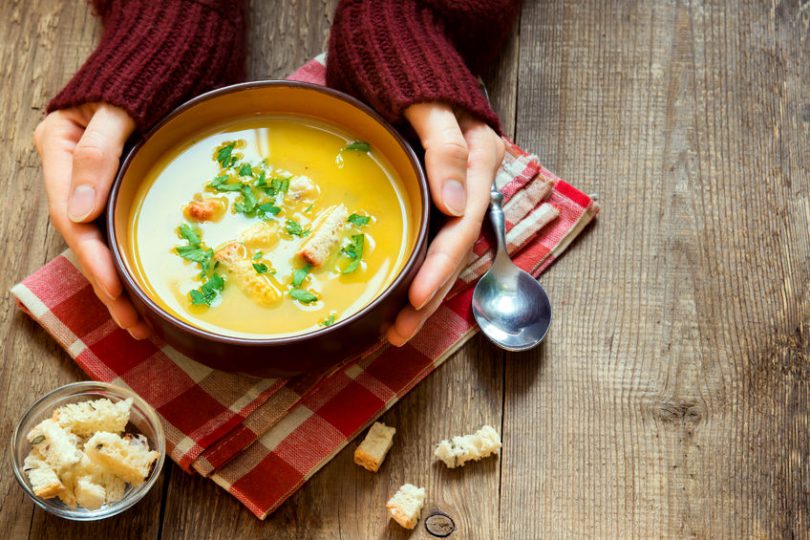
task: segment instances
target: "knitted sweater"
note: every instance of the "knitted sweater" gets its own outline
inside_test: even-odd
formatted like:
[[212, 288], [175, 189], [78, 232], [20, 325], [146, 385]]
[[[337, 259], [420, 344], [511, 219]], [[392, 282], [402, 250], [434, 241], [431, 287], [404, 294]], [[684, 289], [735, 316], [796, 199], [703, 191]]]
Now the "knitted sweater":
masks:
[[[482, 94], [472, 70], [478, 70], [494, 59], [509, 33], [520, 6], [520, 0], [341, 0], [335, 13], [327, 59], [327, 84], [364, 100], [394, 124], [401, 121], [403, 109], [415, 102], [441, 101], [465, 110], [498, 129], [498, 119]], [[180, 103], [208, 90], [245, 79], [246, 29], [243, 0], [91, 0], [105, 27], [100, 44], [61, 92], [48, 104], [48, 112], [89, 102], [105, 102], [126, 109], [143, 132]]]

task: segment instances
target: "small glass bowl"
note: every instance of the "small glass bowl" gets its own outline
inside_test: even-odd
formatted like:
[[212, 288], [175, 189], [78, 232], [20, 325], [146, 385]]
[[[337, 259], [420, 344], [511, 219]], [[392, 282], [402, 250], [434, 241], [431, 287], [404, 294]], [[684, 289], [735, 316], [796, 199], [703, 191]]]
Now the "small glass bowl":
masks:
[[[85, 381], [65, 385], [52, 391], [36, 401], [24, 415], [12, 434], [11, 443], [11, 458], [14, 475], [22, 488], [35, 504], [47, 512], [70, 520], [81, 521], [91, 521], [103, 519], [121, 513], [134, 505], [144, 497], [157, 481], [163, 466], [166, 452], [164, 434], [161, 422], [154, 408], [128, 389], [101, 382]], [[27, 433], [42, 420], [50, 417], [55, 409], [68, 403], [106, 398], [115, 403], [132, 397], [133, 402], [126, 431], [143, 434], [147, 438], [150, 448], [159, 452], [160, 456], [154, 465], [148, 478], [139, 486], [135, 487], [128, 485], [122, 499], [112, 504], [106, 504], [95, 510], [91, 510], [79, 507], [71, 508], [63, 503], [59, 498], [43, 499], [35, 496], [27, 476], [23, 471], [24, 460], [31, 450], [31, 446], [26, 437]]]

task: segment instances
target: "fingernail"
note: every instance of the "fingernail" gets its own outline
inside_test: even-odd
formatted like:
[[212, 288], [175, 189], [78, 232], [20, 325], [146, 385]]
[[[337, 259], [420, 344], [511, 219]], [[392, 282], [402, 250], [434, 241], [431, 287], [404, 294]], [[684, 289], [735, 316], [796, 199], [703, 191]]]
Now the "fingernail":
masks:
[[71, 220], [75, 222], [81, 222], [95, 209], [96, 191], [91, 185], [79, 185], [73, 190], [68, 203], [68, 215]]
[[440, 287], [441, 286], [437, 286], [430, 294], [426, 296], [424, 300], [418, 305], [415, 305], [414, 308], [418, 311], [422, 309], [424, 307], [434, 298], [438, 291]]
[[464, 187], [459, 181], [450, 179], [445, 181], [442, 190], [442, 199], [449, 212], [456, 216], [460, 216], [464, 213], [466, 205], [466, 192]]

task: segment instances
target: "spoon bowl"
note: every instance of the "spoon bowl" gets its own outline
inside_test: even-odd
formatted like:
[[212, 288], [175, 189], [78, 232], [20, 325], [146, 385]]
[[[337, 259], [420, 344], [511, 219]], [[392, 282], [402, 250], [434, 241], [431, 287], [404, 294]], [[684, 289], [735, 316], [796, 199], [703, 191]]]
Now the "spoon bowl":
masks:
[[538, 281], [528, 273], [517, 267], [511, 260], [506, 250], [505, 225], [501, 203], [504, 196], [493, 187], [491, 198], [490, 216], [497, 240], [497, 252], [491, 268], [479, 281], [475, 288], [472, 300], [473, 313], [477, 323], [486, 336], [497, 346], [510, 351], [522, 351], [531, 349], [543, 341], [551, 324], [552, 311], [549, 297]]

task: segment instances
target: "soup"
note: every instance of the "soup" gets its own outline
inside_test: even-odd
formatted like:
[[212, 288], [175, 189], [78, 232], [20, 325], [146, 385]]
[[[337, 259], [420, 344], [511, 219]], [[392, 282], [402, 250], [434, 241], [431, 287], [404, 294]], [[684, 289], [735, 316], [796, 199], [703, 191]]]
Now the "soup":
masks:
[[328, 124], [302, 117], [269, 116], [238, 122], [167, 153], [151, 168], [135, 197], [129, 225], [129, 240], [134, 274], [148, 295], [166, 311], [199, 328], [231, 336], [261, 338], [296, 335], [335, 324], [371, 303], [398, 276], [412, 249], [411, 209], [407, 193], [389, 163], [373, 147]]

